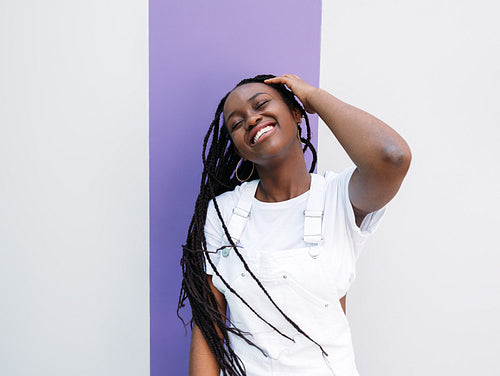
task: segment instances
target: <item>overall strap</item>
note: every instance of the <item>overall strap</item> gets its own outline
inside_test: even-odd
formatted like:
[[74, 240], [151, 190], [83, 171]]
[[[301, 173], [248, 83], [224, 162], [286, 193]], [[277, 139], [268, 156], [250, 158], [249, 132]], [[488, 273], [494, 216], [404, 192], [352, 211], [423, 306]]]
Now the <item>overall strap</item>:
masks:
[[315, 174], [311, 174], [311, 183], [307, 207], [305, 211], [304, 226], [304, 242], [308, 243], [319, 244], [322, 239], [322, 224], [324, 209], [324, 193], [325, 179], [323, 176]]
[[228, 230], [232, 238], [235, 243], [239, 241], [242, 233], [247, 221], [250, 211], [253, 199], [255, 195], [259, 181], [259, 179], [246, 183], [242, 190], [237, 206], [233, 210], [228, 226]]

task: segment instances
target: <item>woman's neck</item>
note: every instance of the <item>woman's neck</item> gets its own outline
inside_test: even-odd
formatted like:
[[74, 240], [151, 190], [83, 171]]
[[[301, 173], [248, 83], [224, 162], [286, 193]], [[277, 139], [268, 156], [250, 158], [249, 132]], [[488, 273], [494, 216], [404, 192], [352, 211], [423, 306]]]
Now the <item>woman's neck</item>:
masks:
[[300, 195], [309, 190], [311, 177], [306, 166], [303, 154], [296, 158], [289, 158], [278, 165], [271, 168], [258, 167], [258, 171], [260, 178], [260, 182], [255, 196], [259, 201], [268, 202], [275, 202], [284, 201]]

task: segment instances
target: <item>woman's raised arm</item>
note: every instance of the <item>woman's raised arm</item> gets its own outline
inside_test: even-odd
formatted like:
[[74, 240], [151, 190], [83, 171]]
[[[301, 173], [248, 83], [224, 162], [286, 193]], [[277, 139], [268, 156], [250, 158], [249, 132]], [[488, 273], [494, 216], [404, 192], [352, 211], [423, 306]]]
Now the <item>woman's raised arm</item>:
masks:
[[359, 226], [366, 214], [381, 208], [395, 196], [409, 168], [411, 157], [411, 151], [404, 139], [394, 130], [382, 121], [362, 110], [343, 102], [324, 90], [315, 87], [310, 85], [296, 75], [288, 74], [265, 81], [268, 83], [283, 83], [297, 96], [309, 113], [317, 113], [330, 129], [357, 167], [351, 179], [349, 186], [350, 199], [356, 215], [356, 221]]

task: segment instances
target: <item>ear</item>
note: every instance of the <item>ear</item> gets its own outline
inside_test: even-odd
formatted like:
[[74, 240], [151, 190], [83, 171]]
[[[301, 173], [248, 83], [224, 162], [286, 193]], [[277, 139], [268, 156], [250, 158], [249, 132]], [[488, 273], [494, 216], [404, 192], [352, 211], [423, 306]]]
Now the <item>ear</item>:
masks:
[[302, 113], [296, 108], [295, 107], [292, 111], [292, 114], [294, 118], [295, 122], [296, 123], [300, 123], [302, 118]]

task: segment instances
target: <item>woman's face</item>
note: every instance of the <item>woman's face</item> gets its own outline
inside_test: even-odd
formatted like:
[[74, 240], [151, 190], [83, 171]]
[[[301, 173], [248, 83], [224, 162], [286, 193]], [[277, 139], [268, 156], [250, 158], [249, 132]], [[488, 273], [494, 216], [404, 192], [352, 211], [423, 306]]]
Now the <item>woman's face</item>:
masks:
[[298, 145], [300, 150], [300, 142], [297, 137], [297, 127], [296, 123], [301, 119], [300, 111], [293, 111], [286, 105], [278, 91], [268, 85], [261, 83], [249, 83], [235, 88], [228, 96], [224, 106], [223, 119], [235, 147], [240, 156], [259, 165], [281, 156], [286, 156], [293, 146]]

